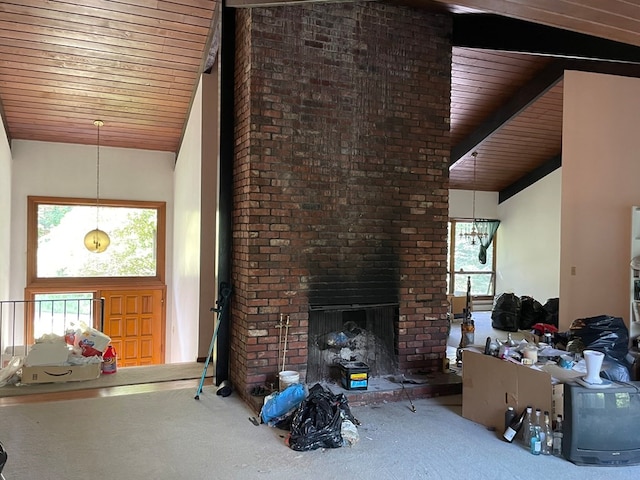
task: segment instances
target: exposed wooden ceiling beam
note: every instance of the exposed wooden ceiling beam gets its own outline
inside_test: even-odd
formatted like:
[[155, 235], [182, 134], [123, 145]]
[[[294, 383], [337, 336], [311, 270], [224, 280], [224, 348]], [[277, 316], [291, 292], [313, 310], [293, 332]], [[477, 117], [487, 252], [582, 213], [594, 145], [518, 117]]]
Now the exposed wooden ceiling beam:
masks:
[[558, 58], [521, 88], [504, 104], [490, 115], [472, 132], [451, 148], [450, 166], [454, 165], [477, 148], [485, 140], [500, 129], [543, 95], [561, 79], [567, 69], [636, 77], [640, 75], [640, 48], [590, 36], [503, 17], [488, 15], [454, 15], [452, 44], [456, 47], [461, 47], [551, 56]]
[[450, 167], [473, 151], [483, 141], [498, 130], [550, 89], [561, 79], [564, 73], [565, 67], [562, 61], [552, 63], [524, 86], [503, 105], [482, 123], [470, 134], [457, 144], [451, 148]]
[[525, 85], [502, 106], [491, 115], [472, 132], [457, 144], [451, 148], [450, 167], [477, 148], [479, 144], [502, 127], [555, 85], [563, 76], [565, 70], [574, 70], [640, 78], [640, 64], [630, 64], [586, 61], [558, 60], [551, 64]]
[[571, 59], [593, 60], [632, 63], [640, 63], [640, 47], [592, 36], [520, 20], [494, 15], [463, 14], [465, 15], [454, 15], [452, 40], [453, 46], [485, 49], [542, 55]]
[[514, 196], [526, 188], [532, 185], [557, 169], [561, 167], [562, 161], [561, 154], [559, 154], [550, 159], [542, 165], [499, 192], [498, 199], [499, 204]]

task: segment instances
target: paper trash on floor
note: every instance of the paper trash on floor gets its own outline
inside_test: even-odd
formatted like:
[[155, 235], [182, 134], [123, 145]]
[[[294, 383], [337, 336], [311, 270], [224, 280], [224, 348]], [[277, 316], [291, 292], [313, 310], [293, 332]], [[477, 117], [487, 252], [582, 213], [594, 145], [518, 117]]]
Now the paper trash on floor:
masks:
[[106, 335], [93, 328], [82, 323], [66, 332], [64, 337], [53, 334], [44, 335], [36, 340], [35, 344], [31, 346], [22, 366], [20, 384], [52, 383], [91, 380], [99, 377], [101, 372], [102, 355], [110, 343], [110, 338]]

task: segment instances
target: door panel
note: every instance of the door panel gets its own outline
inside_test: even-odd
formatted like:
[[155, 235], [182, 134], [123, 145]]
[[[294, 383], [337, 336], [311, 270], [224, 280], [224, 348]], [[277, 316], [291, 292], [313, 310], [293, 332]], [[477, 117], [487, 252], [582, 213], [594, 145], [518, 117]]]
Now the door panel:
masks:
[[118, 357], [118, 365], [123, 367], [130, 366], [158, 364], [164, 363], [164, 339], [165, 333], [164, 294], [165, 288], [156, 289], [124, 290], [112, 290], [99, 292], [105, 299], [104, 333], [111, 338]]

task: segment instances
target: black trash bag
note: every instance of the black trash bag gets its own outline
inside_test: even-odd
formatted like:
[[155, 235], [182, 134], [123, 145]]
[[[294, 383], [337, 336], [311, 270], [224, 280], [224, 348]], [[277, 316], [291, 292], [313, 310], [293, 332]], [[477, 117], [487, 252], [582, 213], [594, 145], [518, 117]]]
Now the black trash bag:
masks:
[[571, 339], [580, 339], [586, 349], [599, 351], [605, 354], [605, 362], [608, 357], [615, 359], [620, 362], [623, 362], [628, 352], [628, 347], [629, 337], [628, 330], [622, 318], [605, 315], [574, 320], [569, 328]]
[[600, 376], [606, 379], [617, 382], [631, 382], [631, 371], [632, 367], [626, 359], [619, 361], [605, 355], [605, 359], [603, 361], [603, 369], [600, 374]]
[[352, 416], [345, 394], [336, 395], [319, 384], [315, 384], [309, 391], [308, 395], [294, 413], [291, 423], [291, 432], [289, 440], [289, 448], [298, 451], [307, 451], [319, 448], [337, 448], [343, 446], [343, 441], [341, 430], [343, 416], [357, 425], [357, 420]]
[[501, 293], [495, 300], [491, 316], [492, 322], [492, 328], [500, 330], [514, 332], [518, 331], [520, 319], [521, 301], [519, 297], [512, 293]]
[[519, 325], [518, 324], [520, 330], [528, 330], [532, 328], [532, 326], [538, 323], [545, 323], [546, 315], [543, 307], [540, 302], [529, 296], [520, 296], [521, 303], [521, 307]]
[[558, 318], [559, 310], [559, 298], [549, 298], [543, 307], [545, 314], [545, 318], [543, 322], [557, 327], [559, 326], [559, 316]]

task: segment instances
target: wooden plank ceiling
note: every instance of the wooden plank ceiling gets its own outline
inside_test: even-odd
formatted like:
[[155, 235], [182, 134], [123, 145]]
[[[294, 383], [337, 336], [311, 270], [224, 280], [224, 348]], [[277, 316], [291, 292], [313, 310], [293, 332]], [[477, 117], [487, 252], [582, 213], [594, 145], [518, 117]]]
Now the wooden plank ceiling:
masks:
[[[475, 186], [475, 190], [499, 191], [520, 179], [548, 159], [558, 154], [561, 149], [562, 109], [562, 84], [558, 83], [549, 91], [491, 135], [474, 146], [473, 151], [477, 152], [474, 182], [474, 162], [471, 154], [466, 155], [453, 165], [450, 174], [450, 188], [469, 189]], [[463, 48], [454, 48], [452, 69], [451, 116], [451, 144], [457, 145], [473, 132], [490, 114], [501, 107], [551, 62], [551, 58]]]
[[[445, 6], [452, 11], [471, 11], [489, 13], [522, 20], [598, 37], [623, 43], [640, 46], [640, 4], [635, 0], [433, 0], [437, 3]], [[428, 5], [432, 0], [413, 0], [419, 5]]]
[[[3, 0], [0, 4], [0, 105], [9, 138], [94, 144], [96, 140], [95, 118], [106, 122], [100, 132], [101, 145], [178, 152], [198, 78], [211, 60], [210, 53], [218, 20], [217, 0]], [[528, 183], [558, 165], [561, 148], [562, 73], [567, 68], [640, 76], [640, 4], [624, 0], [396, 0], [415, 8], [452, 12], [454, 19], [451, 109], [451, 187], [505, 192]], [[547, 31], [524, 35], [520, 26], [490, 27], [481, 22], [457, 21], [488, 16], [513, 21], [527, 20], [540, 28], [555, 27]], [[235, 8], [284, 4], [291, 0], [226, 0], [226, 5]], [[588, 38], [564, 38], [558, 32], [586, 34], [609, 45], [593, 44]], [[614, 64], [602, 58], [602, 52], [621, 56]], [[553, 39], [537, 51], [534, 44], [548, 38]], [[475, 182], [471, 152], [477, 151]], [[577, 50], [556, 50], [558, 45], [566, 49], [572, 44]]]
[[102, 145], [169, 151], [177, 151], [196, 82], [201, 72], [211, 29], [215, 0], [174, 0], [170, 1], [138, 0], [117, 1], [105, 0], [60, 1], [34, 0], [3, 0], [0, 4], [0, 97], [9, 138], [16, 139], [91, 144], [96, 142], [97, 131], [92, 121], [99, 118], [105, 122], [99, 134]]
[[[562, 72], [567, 68], [599, 72], [638, 76], [639, 52], [631, 49], [620, 64], [614, 66], [602, 57], [623, 49], [624, 45], [598, 43], [598, 39], [640, 47], [640, 4], [621, 0], [600, 1], [596, 0], [557, 0], [549, 1], [527, 0], [435, 0], [451, 12], [493, 14], [512, 19], [518, 19], [573, 33], [588, 35], [595, 38], [579, 37], [562, 37], [557, 42], [558, 50], [544, 46], [537, 51], [527, 40], [508, 38], [491, 42], [506, 49], [501, 51], [490, 50], [487, 43], [479, 42], [477, 48], [454, 48], [452, 58], [451, 128], [452, 162], [450, 173], [450, 187], [501, 192], [501, 199], [506, 198], [561, 165], [562, 111]], [[499, 29], [496, 36], [518, 36], [513, 32]], [[430, 1], [413, 0], [412, 4], [427, 7]], [[534, 41], [539, 42], [548, 34], [546, 30], [540, 32]], [[472, 154], [475, 150], [477, 156], [474, 163]], [[528, 96], [521, 102], [516, 98]]]

